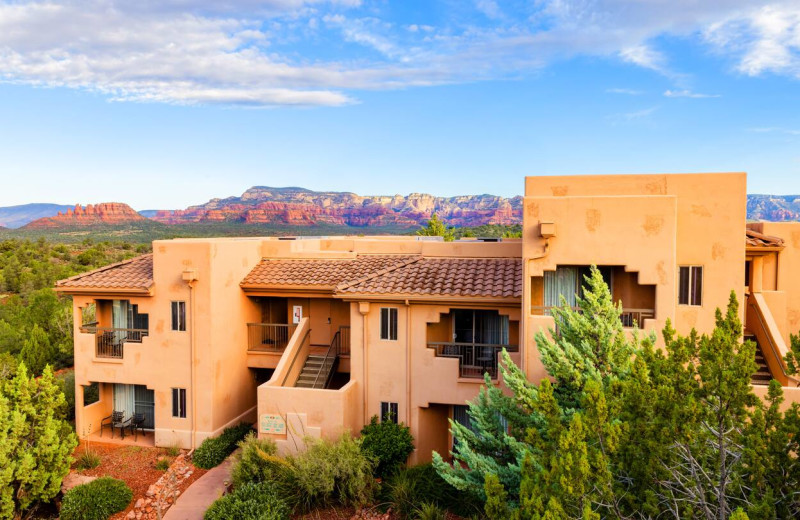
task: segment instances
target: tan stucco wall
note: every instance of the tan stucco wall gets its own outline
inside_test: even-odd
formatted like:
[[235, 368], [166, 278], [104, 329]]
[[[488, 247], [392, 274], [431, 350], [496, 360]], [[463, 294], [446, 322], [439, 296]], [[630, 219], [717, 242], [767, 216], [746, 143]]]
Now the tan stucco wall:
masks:
[[[789, 344], [789, 334], [800, 334], [800, 276], [796, 273], [800, 272], [800, 222], [764, 222], [759, 225], [765, 235], [776, 236], [784, 240], [784, 249], [778, 253], [777, 265], [772, 269], [770, 264], [764, 265], [765, 278], [769, 277], [769, 272], [777, 272], [777, 290], [784, 293], [786, 301], [783, 313], [785, 315], [784, 326], [781, 330], [785, 342]], [[770, 304], [773, 314], [781, 312], [777, 305]], [[765, 290], [768, 282], [764, 280]]]
[[[724, 174], [575, 176], [571, 177], [527, 177], [524, 208], [523, 254], [525, 275], [524, 308], [529, 314], [531, 293], [531, 278], [560, 265], [621, 265], [631, 272], [637, 272], [639, 284], [656, 284], [656, 319], [646, 321], [642, 328], [660, 331], [668, 317], [679, 332], [688, 333], [693, 327], [704, 333], [713, 329], [715, 308], [726, 306], [731, 289], [736, 291], [743, 301], [743, 278], [746, 177], [743, 173]], [[700, 265], [704, 266], [703, 305], [698, 307], [677, 305], [677, 268], [681, 265]], [[549, 319], [527, 315], [525, 322], [527, 372], [534, 381], [544, 376], [532, 337]], [[545, 240], [539, 234], [540, 222], [555, 222], [556, 236], [549, 240], [549, 248], [545, 255]]]

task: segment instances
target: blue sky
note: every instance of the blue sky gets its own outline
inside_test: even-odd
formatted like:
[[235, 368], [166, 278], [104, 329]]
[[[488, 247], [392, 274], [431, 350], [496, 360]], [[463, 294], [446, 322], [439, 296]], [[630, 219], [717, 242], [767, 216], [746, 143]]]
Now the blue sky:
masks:
[[245, 0], [213, 3], [200, 0], [52, 0], [40, 2], [0, 1], [0, 206], [33, 202], [86, 203], [123, 200], [137, 209], [178, 208], [240, 193], [252, 185], [291, 186], [372, 194], [426, 192], [444, 196], [472, 193], [521, 194], [525, 175], [713, 171], [748, 171], [750, 193], [800, 194], [800, 5], [797, 1], [703, 0], [540, 0], [503, 2], [499, 0]]

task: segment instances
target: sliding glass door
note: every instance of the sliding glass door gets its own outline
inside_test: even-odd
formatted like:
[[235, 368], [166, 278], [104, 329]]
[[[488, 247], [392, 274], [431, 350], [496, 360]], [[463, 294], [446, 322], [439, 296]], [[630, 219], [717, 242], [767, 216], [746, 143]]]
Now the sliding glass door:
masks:
[[145, 417], [144, 428], [150, 429], [154, 429], [154, 391], [143, 385], [113, 384], [113, 395], [114, 411], [123, 411], [125, 421], [132, 417], [134, 413], [142, 413]]

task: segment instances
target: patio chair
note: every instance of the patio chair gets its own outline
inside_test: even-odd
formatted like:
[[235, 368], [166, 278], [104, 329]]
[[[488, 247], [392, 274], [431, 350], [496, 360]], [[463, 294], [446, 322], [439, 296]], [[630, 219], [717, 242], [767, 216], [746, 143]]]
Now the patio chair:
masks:
[[131, 434], [134, 434], [135, 440], [138, 440], [138, 432], [141, 431], [143, 435], [146, 435], [146, 432], [144, 428], [144, 424], [146, 420], [144, 413], [134, 413], [130, 419], [130, 428]]
[[122, 438], [124, 438], [124, 429], [126, 422], [124, 419], [124, 412], [120, 411], [112, 411], [111, 415], [106, 417], [101, 420], [101, 429], [100, 436], [102, 437], [104, 427], [109, 427], [111, 430], [111, 438], [113, 439], [114, 428], [118, 428], [120, 430]]

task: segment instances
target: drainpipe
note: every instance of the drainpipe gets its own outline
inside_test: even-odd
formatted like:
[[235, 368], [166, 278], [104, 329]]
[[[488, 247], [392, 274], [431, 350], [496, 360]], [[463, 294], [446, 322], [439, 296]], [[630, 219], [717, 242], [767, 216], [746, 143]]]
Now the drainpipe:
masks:
[[412, 351], [411, 332], [411, 309], [409, 300], [405, 299], [406, 313], [406, 383], [406, 426], [411, 428], [411, 397], [412, 393], [411, 382], [411, 355]]
[[367, 373], [368, 363], [368, 333], [367, 316], [370, 306], [369, 302], [359, 302], [359, 312], [362, 316], [362, 367], [363, 389], [363, 414], [362, 423], [366, 424], [368, 417], [367, 413], [368, 409], [368, 377]]
[[194, 450], [196, 446], [196, 401], [195, 374], [196, 370], [195, 361], [196, 342], [195, 337], [195, 294], [194, 287], [198, 279], [196, 270], [190, 269], [182, 272], [182, 278], [188, 285], [190, 293], [190, 302], [189, 306], [190, 312], [190, 325], [189, 329], [190, 341], [190, 381], [191, 403], [191, 431], [190, 435], [191, 439], [190, 449]]

